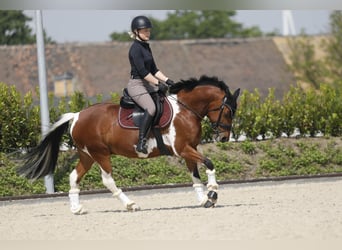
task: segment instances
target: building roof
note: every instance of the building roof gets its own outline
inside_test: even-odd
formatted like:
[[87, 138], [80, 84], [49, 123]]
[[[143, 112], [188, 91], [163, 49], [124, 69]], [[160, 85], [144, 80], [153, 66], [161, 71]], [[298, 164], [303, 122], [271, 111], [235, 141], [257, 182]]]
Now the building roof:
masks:
[[[275, 94], [279, 99], [295, 82], [294, 76], [288, 71], [286, 63], [282, 54], [272, 38], [247, 39], [226, 39], [183, 40], [167, 41], [151, 41], [150, 43], [157, 65], [161, 71], [175, 81], [194, 77], [198, 79], [201, 75], [216, 76], [221, 80], [225, 81], [232, 91], [238, 88], [245, 89], [252, 92], [256, 87], [263, 96], [268, 95], [268, 88], [275, 88]], [[45, 55], [47, 72], [48, 90], [53, 91], [54, 80], [62, 77], [66, 74], [74, 76], [77, 89], [83, 92], [90, 97], [100, 94], [107, 95], [111, 92], [121, 92], [128, 82], [130, 71], [128, 59], [128, 52], [131, 42], [108, 42], [104, 43], [81, 43], [49, 44], [45, 46]], [[26, 45], [22, 46], [0, 46], [0, 60], [4, 62], [0, 68], [0, 82], [16, 85], [17, 89], [24, 93], [39, 86], [38, 77], [37, 54], [35, 45]]]

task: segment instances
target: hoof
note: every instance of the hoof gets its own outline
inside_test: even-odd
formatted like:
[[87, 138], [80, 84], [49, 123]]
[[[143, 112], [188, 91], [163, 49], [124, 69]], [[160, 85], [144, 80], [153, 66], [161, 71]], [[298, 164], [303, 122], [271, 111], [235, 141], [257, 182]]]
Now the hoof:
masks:
[[204, 203], [203, 207], [206, 208], [211, 208], [215, 207], [215, 205], [216, 203], [211, 202], [213, 201], [208, 200]]
[[82, 215], [87, 213], [87, 211], [82, 207], [84, 206], [80, 205], [79, 206], [75, 208], [71, 208], [71, 212], [75, 215]]
[[217, 192], [213, 191], [209, 191], [207, 195], [208, 199], [203, 203], [203, 207], [208, 208], [215, 207], [215, 206], [217, 202], [218, 195]]
[[128, 203], [126, 206], [127, 211], [133, 212], [141, 210], [141, 208], [132, 201], [133, 202]]

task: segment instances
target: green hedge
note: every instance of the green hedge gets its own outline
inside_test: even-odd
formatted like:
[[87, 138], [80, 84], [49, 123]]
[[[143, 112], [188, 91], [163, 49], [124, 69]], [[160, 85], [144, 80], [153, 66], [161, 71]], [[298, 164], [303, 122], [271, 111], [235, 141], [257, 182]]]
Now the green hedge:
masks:
[[[35, 93], [29, 92], [23, 95], [12, 84], [11, 86], [0, 82], [0, 152], [8, 153], [36, 146], [41, 138], [39, 95], [39, 89], [36, 89]], [[70, 112], [77, 112], [93, 103], [93, 101], [88, 98], [81, 92], [75, 92], [71, 97], [67, 98], [64, 97], [57, 99], [50, 93], [48, 98], [49, 108], [49, 114], [51, 123], [57, 120], [63, 113]], [[112, 93], [111, 96], [113, 102], [118, 102], [119, 98], [117, 93]], [[71, 144], [70, 138], [67, 134], [64, 138], [64, 142]], [[95, 102], [101, 102], [103, 97], [99, 94], [96, 98]]]
[[40, 125], [39, 106], [33, 104], [32, 94], [28, 93], [23, 96], [18, 92], [14, 86], [8, 86], [0, 82], [0, 152], [11, 152], [21, 148], [31, 147], [37, 144], [40, 133]]
[[[341, 90], [332, 87], [328, 85], [321, 85], [320, 90], [309, 90], [305, 92], [301, 88], [292, 86], [288, 93], [285, 93], [282, 100], [277, 100], [274, 95], [274, 89], [269, 89], [268, 97], [262, 98], [257, 89], [251, 93], [246, 90], [243, 91], [238, 101], [238, 109], [234, 120], [232, 132], [233, 138], [237, 139], [242, 135], [251, 140], [255, 140], [259, 138], [265, 139], [266, 137], [277, 138], [283, 135], [291, 136], [297, 128], [299, 136], [315, 136], [318, 132], [322, 133], [326, 136], [341, 136], [342, 132], [342, 105]], [[8, 153], [24, 148], [29, 148], [34, 146], [40, 141], [40, 109], [37, 100], [40, 92], [34, 93], [36, 97], [34, 100], [32, 92], [22, 95], [13, 87], [0, 82], [0, 96], [1, 100], [0, 107], [0, 152], [4, 152]], [[70, 98], [62, 98], [57, 100], [51, 95], [49, 95], [49, 107], [50, 119], [53, 123], [62, 114], [68, 112], [76, 112], [92, 104], [92, 101], [79, 92], [75, 92]], [[211, 141], [211, 128], [208, 119], [205, 119], [202, 124], [202, 137], [203, 141]], [[111, 94], [113, 102], [118, 102], [120, 96], [116, 93]], [[102, 102], [102, 96], [98, 95], [95, 102]], [[65, 135], [65, 141], [71, 145], [70, 138]]]
[[301, 88], [292, 86], [288, 92], [284, 94], [282, 100], [277, 100], [274, 96], [274, 89], [269, 89], [269, 94], [263, 101], [257, 89], [252, 93], [245, 90], [239, 98], [239, 105], [233, 127], [233, 138], [238, 139], [241, 135], [245, 135], [247, 139], [254, 140], [261, 136], [263, 140], [265, 137], [278, 138], [283, 135], [292, 136], [298, 129], [297, 136], [305, 137], [308, 136], [315, 137], [319, 132], [327, 136], [342, 136], [342, 95], [341, 90], [332, 87], [328, 85], [321, 85], [319, 90], [313, 90], [303, 91]]
[[[335, 89], [328, 85], [321, 85], [319, 90], [304, 91], [298, 87], [293, 87], [278, 101], [274, 96], [274, 90], [270, 89], [267, 97], [262, 98], [257, 89], [251, 93], [244, 90], [239, 98], [238, 109], [234, 121], [232, 133], [234, 140], [243, 135], [247, 138], [245, 142], [232, 144], [232, 142], [216, 145], [225, 152], [215, 154], [209, 149], [204, 153], [212, 158], [220, 177], [224, 179], [301, 174], [309, 174], [335, 172], [341, 172], [342, 156], [340, 144], [333, 142], [321, 150], [317, 150], [317, 145], [298, 144], [295, 151], [290, 147], [282, 147], [283, 143], [275, 144], [275, 140], [284, 134], [289, 137], [297, 130], [297, 137], [314, 137], [319, 131], [326, 138], [333, 137], [338, 141], [342, 131], [342, 105], [341, 90]], [[16, 175], [14, 170], [16, 166], [15, 156], [24, 150], [37, 145], [41, 138], [39, 98], [38, 90], [34, 93], [29, 92], [22, 96], [14, 87], [0, 82], [0, 196], [5, 196], [44, 193], [45, 189], [42, 180], [32, 183]], [[119, 186], [124, 186], [192, 182], [184, 169], [184, 162], [180, 160], [171, 160], [165, 157], [146, 160], [135, 160], [113, 155], [112, 160], [116, 170], [113, 174]], [[53, 123], [62, 113], [78, 111], [92, 104], [91, 100], [86, 98], [81, 92], [77, 92], [69, 98], [56, 99], [49, 94], [49, 105], [50, 119]], [[68, 174], [74, 168], [76, 161], [74, 152], [61, 152], [58, 161], [58, 167], [55, 176], [55, 187], [57, 191], [67, 191], [69, 187]], [[103, 188], [99, 168], [92, 168], [80, 185], [82, 189]], [[205, 119], [202, 124], [202, 136], [203, 142], [212, 142], [212, 136], [209, 120]], [[118, 102], [120, 96], [116, 93], [111, 93], [112, 102]], [[268, 137], [272, 139], [258, 144], [255, 140]], [[240, 150], [237, 157], [232, 159], [229, 153]], [[72, 144], [70, 136], [65, 134], [64, 142]], [[263, 156], [257, 162], [253, 162], [254, 154]], [[99, 94], [93, 102], [101, 102], [103, 97]]]

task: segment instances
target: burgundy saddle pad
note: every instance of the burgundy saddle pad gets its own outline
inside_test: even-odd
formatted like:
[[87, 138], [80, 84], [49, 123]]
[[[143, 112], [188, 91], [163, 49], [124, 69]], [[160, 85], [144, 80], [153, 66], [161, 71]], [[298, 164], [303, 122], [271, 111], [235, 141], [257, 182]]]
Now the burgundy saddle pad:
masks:
[[[133, 108], [129, 109], [121, 107], [120, 106], [118, 120], [121, 127], [125, 128], [134, 129], [138, 129], [138, 128], [134, 123], [133, 116], [133, 112], [136, 110]], [[163, 107], [163, 113], [159, 121], [159, 123], [156, 127], [164, 128], [164, 127], [168, 126], [171, 121], [173, 115], [173, 111], [170, 103], [167, 98], [164, 98]]]

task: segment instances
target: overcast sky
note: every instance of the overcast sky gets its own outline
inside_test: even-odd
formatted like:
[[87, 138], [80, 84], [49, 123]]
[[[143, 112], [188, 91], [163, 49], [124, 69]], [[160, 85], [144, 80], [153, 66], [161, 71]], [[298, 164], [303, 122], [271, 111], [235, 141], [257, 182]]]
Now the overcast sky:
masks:
[[[101, 42], [110, 41], [109, 34], [113, 32], [121, 32], [129, 30], [131, 19], [137, 15], [148, 15], [163, 21], [167, 17], [167, 13], [173, 10], [43, 10], [43, 24], [48, 36], [59, 43], [70, 42]], [[282, 10], [240, 10], [234, 18], [237, 22], [242, 23], [245, 27], [258, 26], [264, 32], [271, 32], [276, 30], [282, 34]], [[306, 34], [316, 34], [327, 33], [329, 30], [329, 16], [332, 10], [293, 10], [292, 14], [295, 27], [297, 33], [304, 29]], [[35, 12], [27, 10], [25, 14], [33, 18], [31, 25], [35, 31]]]

